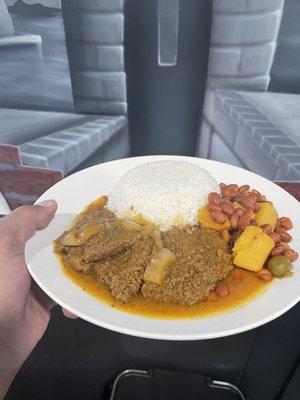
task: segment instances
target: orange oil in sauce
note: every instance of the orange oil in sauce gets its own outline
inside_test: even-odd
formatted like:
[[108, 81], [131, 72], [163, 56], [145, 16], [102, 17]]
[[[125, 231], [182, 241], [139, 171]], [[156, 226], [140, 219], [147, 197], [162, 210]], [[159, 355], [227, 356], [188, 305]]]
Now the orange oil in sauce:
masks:
[[262, 281], [255, 276], [255, 274], [245, 270], [241, 270], [241, 279], [237, 279], [230, 276], [226, 279], [226, 284], [229, 289], [230, 293], [227, 297], [214, 300], [208, 300], [192, 306], [187, 306], [171, 304], [165, 304], [145, 299], [140, 295], [136, 296], [133, 301], [128, 304], [120, 304], [116, 302], [110, 293], [109, 289], [95, 281], [92, 275], [87, 274], [83, 274], [64, 264], [61, 257], [57, 256], [63, 271], [66, 276], [83, 290], [99, 300], [107, 304], [107, 306], [112, 307], [121, 311], [148, 317], [152, 318], [169, 319], [197, 318], [210, 316], [226, 312], [245, 304], [264, 292], [268, 288], [269, 284]]

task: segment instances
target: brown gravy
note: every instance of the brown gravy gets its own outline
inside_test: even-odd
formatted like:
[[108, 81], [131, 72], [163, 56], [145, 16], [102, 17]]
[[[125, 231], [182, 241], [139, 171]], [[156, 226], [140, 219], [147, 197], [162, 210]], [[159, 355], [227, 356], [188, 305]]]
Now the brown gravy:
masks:
[[258, 279], [252, 272], [241, 270], [241, 279], [237, 279], [230, 276], [225, 280], [230, 292], [230, 295], [224, 298], [219, 298], [216, 300], [207, 300], [192, 306], [187, 306], [171, 304], [163, 304], [148, 300], [139, 295], [135, 298], [133, 302], [126, 304], [120, 304], [116, 302], [106, 287], [98, 283], [93, 279], [93, 275], [83, 274], [64, 264], [61, 257], [57, 256], [63, 271], [65, 275], [83, 290], [87, 292], [94, 297], [112, 307], [121, 311], [140, 315], [152, 318], [169, 319], [197, 318], [210, 316], [226, 312], [245, 304], [264, 292], [270, 285]]

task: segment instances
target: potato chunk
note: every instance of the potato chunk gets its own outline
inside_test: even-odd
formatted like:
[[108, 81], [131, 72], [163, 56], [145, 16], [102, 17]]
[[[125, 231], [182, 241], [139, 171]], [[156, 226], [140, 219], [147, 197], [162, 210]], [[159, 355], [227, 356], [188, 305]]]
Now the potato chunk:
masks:
[[262, 269], [270, 253], [275, 246], [274, 241], [266, 234], [262, 232], [261, 228], [252, 226], [248, 226], [245, 230], [241, 235], [237, 241], [233, 249], [234, 263], [238, 267], [257, 272]]
[[232, 250], [232, 253], [234, 257], [241, 251], [248, 247], [251, 242], [259, 235], [262, 233], [262, 229], [260, 227], [256, 226], [248, 226], [244, 231], [239, 237], [234, 246]]
[[203, 227], [219, 231], [221, 231], [230, 227], [230, 223], [228, 217], [224, 223], [220, 224], [214, 221], [211, 217], [210, 213], [207, 208], [206, 206], [205, 206], [200, 209], [198, 213], [197, 218], [199, 222]]
[[259, 203], [260, 208], [258, 212], [256, 213], [255, 218], [256, 221], [259, 226], [262, 226], [267, 224], [272, 226], [273, 231], [274, 230], [278, 219], [278, 215], [276, 209], [274, 208], [272, 203], [268, 202], [262, 202], [264, 203]]

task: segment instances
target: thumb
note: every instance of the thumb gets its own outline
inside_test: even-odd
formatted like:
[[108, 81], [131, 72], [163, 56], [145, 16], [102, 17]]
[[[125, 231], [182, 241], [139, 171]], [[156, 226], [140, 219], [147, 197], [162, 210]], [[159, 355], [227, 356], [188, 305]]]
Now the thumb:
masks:
[[7, 239], [8, 242], [14, 242], [14, 244], [23, 245], [34, 235], [37, 230], [46, 226], [52, 219], [57, 208], [57, 203], [53, 200], [48, 200], [40, 203], [40, 204], [32, 206], [22, 206], [17, 209], [7, 216], [0, 220], [0, 228], [1, 236]]

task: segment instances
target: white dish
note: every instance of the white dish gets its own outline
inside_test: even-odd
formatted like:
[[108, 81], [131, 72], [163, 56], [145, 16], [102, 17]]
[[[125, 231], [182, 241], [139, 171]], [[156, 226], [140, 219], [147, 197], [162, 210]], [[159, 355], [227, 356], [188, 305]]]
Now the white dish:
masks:
[[220, 182], [247, 184], [265, 194], [274, 204], [281, 216], [289, 216], [294, 222], [292, 247], [299, 252], [300, 248], [300, 206], [297, 200], [275, 184], [262, 177], [245, 170], [226, 164], [204, 159], [174, 156], [151, 156], [118, 160], [94, 166], [74, 174], [59, 182], [42, 195], [38, 201], [49, 199], [55, 199], [58, 203], [58, 210], [54, 219], [47, 228], [38, 232], [28, 243], [26, 247], [26, 258], [29, 271], [36, 282], [52, 299], [81, 318], [99, 326], [123, 333], [148, 338], [171, 340], [190, 340], [214, 338], [235, 334], [260, 326], [278, 317], [295, 305], [300, 299], [300, 280], [299, 261], [295, 262], [294, 277], [276, 281], [263, 294], [245, 305], [225, 313], [213, 316], [194, 319], [180, 319], [168, 320], [149, 318], [123, 312], [117, 310], [96, 299], [81, 289], [64, 275], [52, 249], [52, 242], [67, 226], [74, 217], [78, 213], [90, 202], [104, 194], [109, 194], [113, 186], [121, 176], [134, 166], [147, 162], [168, 159], [189, 161], [206, 169]]

